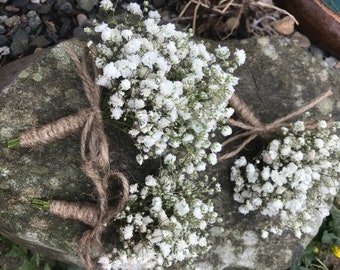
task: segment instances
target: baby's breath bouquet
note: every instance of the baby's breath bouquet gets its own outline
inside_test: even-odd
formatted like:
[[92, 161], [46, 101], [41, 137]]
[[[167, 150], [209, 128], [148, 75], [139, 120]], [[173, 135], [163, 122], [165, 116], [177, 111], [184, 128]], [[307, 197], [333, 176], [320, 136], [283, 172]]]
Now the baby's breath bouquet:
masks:
[[[228, 106], [228, 101], [233, 94], [238, 78], [232, 75], [235, 69], [245, 62], [245, 54], [243, 50], [237, 50], [232, 54], [227, 47], [218, 46], [211, 54], [203, 43], [194, 41], [191, 33], [178, 31], [173, 24], [160, 24], [160, 16], [157, 11], [149, 11], [145, 19], [139, 5], [132, 3], [125, 8], [139, 18], [138, 23], [131, 25], [119, 24], [109, 25], [104, 22], [96, 26], [93, 31], [100, 34], [101, 41], [95, 44], [90, 40], [89, 46], [95, 45], [97, 50], [96, 66], [100, 72], [96, 81], [110, 96], [108, 101], [112, 120], [123, 122], [129, 127], [127, 131], [134, 141], [139, 153], [136, 157], [138, 163], [142, 164], [146, 159], [161, 159], [161, 164], [157, 175], [148, 175], [143, 184], [132, 184], [130, 188], [130, 199], [127, 207], [118, 217], [116, 222], [120, 227], [120, 236], [124, 250], [115, 249], [112, 253], [101, 257], [99, 261], [104, 269], [161, 269], [185, 260], [188, 264], [209, 248], [206, 230], [208, 225], [217, 222], [219, 218], [209, 197], [220, 190], [220, 185], [215, 183], [216, 179], [201, 175], [208, 165], [215, 165], [217, 161], [217, 154], [223, 146], [212, 139], [217, 131], [226, 136], [231, 134], [231, 129], [225, 122], [233, 113], [233, 109]], [[109, 13], [113, 8], [110, 1], [102, 1], [101, 6]]]
[[239, 211], [244, 214], [257, 210], [263, 215], [274, 218], [277, 223], [263, 230], [262, 237], [267, 238], [269, 232], [280, 235], [283, 231], [288, 229], [294, 233], [296, 237], [300, 238], [302, 234], [309, 234], [313, 235], [317, 232], [312, 230], [315, 218], [321, 220], [329, 214], [329, 196], [333, 197], [337, 194], [339, 186], [340, 160], [340, 138], [334, 132], [340, 128], [340, 122], [330, 123], [322, 120], [317, 123], [317, 128], [312, 130], [305, 129], [305, 121], [296, 121], [290, 129], [284, 128], [253, 161], [249, 161], [243, 156], [236, 160], [231, 170], [231, 180], [235, 182], [234, 192], [234, 200], [240, 203]]

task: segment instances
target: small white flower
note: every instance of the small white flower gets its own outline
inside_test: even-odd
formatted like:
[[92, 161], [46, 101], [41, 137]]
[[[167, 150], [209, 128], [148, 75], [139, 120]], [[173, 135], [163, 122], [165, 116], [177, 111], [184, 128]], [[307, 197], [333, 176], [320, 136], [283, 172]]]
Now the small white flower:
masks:
[[215, 153], [212, 153], [208, 155], [208, 159], [210, 164], [212, 165], [216, 165], [218, 160], [217, 161], [217, 157]]
[[160, 212], [162, 209], [162, 199], [160, 197], [156, 197], [152, 199], [152, 206], [150, 210], [152, 212]]
[[129, 190], [130, 194], [134, 194], [138, 192], [139, 191], [138, 188], [138, 184], [133, 184], [129, 186]]
[[125, 91], [130, 89], [131, 87], [131, 82], [129, 80], [125, 79], [121, 81], [120, 86], [121, 90]]
[[232, 134], [232, 130], [230, 126], [223, 126], [221, 129], [221, 134], [226, 137], [226, 136], [230, 136]]
[[164, 159], [164, 163], [167, 164], [174, 164], [176, 160], [176, 156], [174, 156], [174, 155], [170, 153], [171, 154], [166, 155]]
[[123, 230], [123, 238], [124, 240], [128, 240], [132, 238], [133, 236], [133, 229], [134, 229], [133, 225], [128, 225], [124, 227]]
[[316, 148], [320, 149], [324, 147], [324, 143], [322, 139], [318, 138], [317, 137], [314, 141], [314, 144]]
[[247, 162], [246, 158], [243, 156], [240, 157], [240, 158], [235, 161], [234, 165], [237, 167], [242, 167], [246, 166]]
[[133, 14], [141, 16], [143, 16], [143, 13], [139, 4], [135, 3], [131, 3], [126, 7], [127, 11], [128, 11]]
[[96, 26], [94, 29], [95, 32], [100, 32], [98, 33], [102, 32], [104, 32], [102, 31], [108, 27], [108, 24], [107, 24], [103, 22], [104, 23], [100, 23], [102, 24]]
[[305, 130], [304, 122], [302, 121], [298, 121], [294, 123], [293, 127], [293, 131], [296, 132], [301, 132]]
[[320, 129], [324, 129], [328, 127], [328, 125], [326, 121], [324, 120], [322, 120], [318, 122], [318, 128]]
[[222, 149], [222, 144], [216, 142], [212, 144], [210, 149], [212, 149], [210, 150], [214, 153], [217, 153], [221, 151]]
[[113, 2], [112, 4], [111, 0], [101, 0], [100, 3], [100, 7], [107, 11], [113, 8]]
[[164, 242], [160, 243], [158, 245], [164, 258], [167, 258], [169, 255], [171, 251], [171, 245], [168, 244]]
[[158, 185], [157, 181], [153, 176], [149, 175], [145, 178], [145, 184], [150, 187], [154, 187]]
[[159, 56], [157, 52], [153, 51], [149, 51], [145, 53], [142, 58], [142, 63], [146, 66], [151, 69], [153, 69], [153, 65], [157, 63], [158, 59]]
[[124, 45], [124, 53], [130, 55], [138, 53], [142, 45], [142, 41], [139, 39], [133, 39], [129, 41], [128, 42], [128, 43]]
[[143, 155], [139, 154], [136, 156], [136, 160], [139, 165], [142, 165], [144, 161]]
[[129, 29], [125, 29], [121, 31], [121, 35], [125, 40], [129, 41], [133, 35], [133, 32]]
[[261, 236], [263, 239], [267, 239], [269, 235], [268, 231], [264, 230], [261, 231]]
[[122, 116], [124, 112], [121, 108], [115, 107], [116, 108], [111, 108], [111, 118], [117, 120], [119, 120]]
[[160, 20], [161, 16], [156, 9], [155, 11], [151, 10], [150, 10], [148, 13], [148, 17], [156, 20]]
[[207, 241], [205, 237], [201, 237], [198, 242], [198, 245], [202, 247], [206, 247], [207, 245]]
[[240, 49], [236, 49], [235, 53], [234, 54], [237, 60], [239, 66], [244, 64], [245, 63], [246, 55], [244, 50]]
[[112, 263], [108, 257], [104, 256], [103, 256], [98, 259], [98, 263], [102, 264], [101, 265], [102, 269], [106, 270], [110, 270], [111, 269], [111, 265]]
[[200, 207], [198, 206], [194, 208], [193, 213], [194, 217], [200, 220], [201, 218], [202, 220], [203, 215]]
[[110, 62], [110, 63], [105, 66], [104, 65], [103, 72], [103, 76], [104, 76], [110, 79], [115, 79], [120, 77], [121, 75], [120, 71], [117, 68], [113, 62]]
[[230, 55], [230, 51], [228, 47], [219, 45], [218, 46], [215, 50], [216, 54], [216, 56], [222, 59], [227, 59]]
[[187, 200], [183, 199], [182, 200], [175, 204], [174, 210], [176, 211], [174, 212], [180, 216], [185, 216], [190, 210], [189, 206], [186, 201]]
[[262, 188], [263, 192], [268, 193], [272, 193], [274, 191], [274, 187], [270, 182], [266, 182], [263, 186]]

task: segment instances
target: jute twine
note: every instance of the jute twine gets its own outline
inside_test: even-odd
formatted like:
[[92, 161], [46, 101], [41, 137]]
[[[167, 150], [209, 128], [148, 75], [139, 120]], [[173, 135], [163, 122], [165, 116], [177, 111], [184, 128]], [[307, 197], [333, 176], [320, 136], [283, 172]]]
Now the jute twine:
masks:
[[61, 118], [51, 123], [45, 125], [39, 128], [35, 128], [26, 132], [21, 133], [19, 137], [19, 142], [21, 147], [30, 147], [38, 145], [46, 144], [54, 141], [60, 139], [64, 138], [75, 132], [79, 131], [84, 125], [88, 116], [92, 109], [88, 109], [84, 109], [80, 110], [77, 114], [72, 115]]
[[[243, 139], [236, 149], [219, 157], [219, 160], [225, 160], [234, 157], [241, 151], [245, 148], [245, 146], [259, 136], [265, 137], [272, 133], [276, 132], [280, 130], [284, 127], [289, 127], [290, 124], [286, 122], [302, 114], [312, 108], [318, 104], [323, 100], [328, 97], [332, 95], [332, 91], [328, 90], [328, 91], [319, 96], [300, 108], [293, 112], [270, 123], [262, 123], [260, 119], [254, 113], [249, 106], [236, 95], [234, 94], [230, 100], [230, 104], [234, 109], [238, 116], [239, 116], [240, 120], [228, 119], [227, 123], [232, 126], [238, 127], [244, 130], [244, 132], [240, 134], [231, 137], [223, 142], [222, 145], [224, 147], [237, 140]], [[305, 129], [310, 130], [314, 129], [318, 127], [317, 121], [309, 121], [305, 123]]]
[[[91, 111], [85, 123], [81, 136], [81, 150], [82, 166], [85, 173], [91, 180], [98, 194], [98, 215], [97, 220], [94, 224], [93, 228], [84, 232], [79, 244], [79, 252], [80, 256], [85, 263], [88, 269], [94, 268], [91, 258], [92, 252], [96, 247], [100, 253], [102, 250], [101, 236], [105, 228], [107, 223], [121, 212], [128, 200], [129, 194], [129, 184], [127, 179], [122, 173], [116, 172], [110, 169], [108, 142], [103, 129], [102, 116], [100, 106], [100, 89], [90, 75], [88, 71], [85, 59], [85, 52], [83, 56], [81, 63], [72, 49], [66, 46], [65, 50], [76, 65], [78, 75], [81, 79], [85, 93], [90, 104]], [[113, 209], [109, 209], [108, 204], [108, 179], [115, 178], [122, 184], [122, 196], [117, 206]]]
[[[98, 206], [93, 205], [58, 201], [52, 201], [49, 207], [50, 212], [64, 218], [72, 218], [83, 222], [91, 226], [92, 228], [84, 232], [79, 244], [79, 255], [87, 269], [93, 269], [94, 266], [91, 257], [92, 253], [96, 251], [102, 253], [102, 247], [101, 236], [108, 222], [117, 216], [123, 209], [128, 201], [129, 193], [129, 183], [126, 177], [122, 173], [113, 171], [110, 167], [109, 156], [109, 146], [104, 132], [100, 104], [100, 89], [90, 75], [85, 60], [87, 53], [85, 50], [81, 62], [71, 48], [65, 47], [66, 52], [75, 64], [78, 75], [81, 79], [86, 96], [90, 104], [90, 108], [81, 110], [79, 113], [65, 117], [39, 128], [37, 128], [21, 134], [19, 138], [20, 146], [25, 147], [34, 146], [51, 142], [65, 137], [83, 128], [81, 136], [81, 150], [82, 168], [85, 173], [91, 180], [98, 195]], [[108, 182], [111, 177], [118, 180], [122, 188], [122, 195], [115, 208], [108, 207]]]

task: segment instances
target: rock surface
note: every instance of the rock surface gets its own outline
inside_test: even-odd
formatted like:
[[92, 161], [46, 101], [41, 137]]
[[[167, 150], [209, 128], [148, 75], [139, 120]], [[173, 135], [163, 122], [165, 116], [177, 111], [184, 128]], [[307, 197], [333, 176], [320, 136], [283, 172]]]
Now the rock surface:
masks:
[[[79, 134], [73, 135], [60, 141], [31, 149], [7, 149], [7, 140], [17, 136], [22, 131], [48, 123], [61, 117], [66, 116], [88, 106], [81, 84], [70, 61], [63, 48], [64, 42], [50, 50], [12, 63], [0, 69], [0, 233], [20, 244], [53, 258], [77, 264], [81, 264], [76, 254], [78, 241], [87, 226], [71, 220], [64, 220], [33, 208], [30, 201], [34, 198], [92, 202], [92, 188], [89, 181], [82, 172], [80, 166]], [[333, 89], [334, 95], [312, 110], [316, 116], [332, 114], [336, 120], [340, 120], [340, 80], [339, 71], [330, 69], [326, 64], [313, 58], [302, 49], [284, 39], [260, 38], [226, 43], [232, 48], [243, 48], [247, 54], [247, 62], [237, 71], [240, 81], [237, 92], [256, 112], [265, 123], [285, 115], [328, 89]], [[267, 240], [260, 239], [261, 228], [271, 221], [258, 214], [243, 216], [236, 211], [238, 206], [232, 199], [232, 186], [228, 180], [229, 162], [223, 162], [209, 172], [214, 173], [222, 184], [222, 192], [215, 199], [217, 210], [224, 218], [224, 223], [211, 229], [210, 234], [215, 237], [213, 247], [209, 254], [196, 264], [201, 269], [269, 269], [287, 269], [293, 260], [299, 256], [312, 237], [307, 235], [298, 240], [288, 231], [279, 237], [270, 236]], [[152, 164], [147, 164], [141, 169], [134, 160], [135, 151], [131, 140], [124, 133], [106, 126], [107, 135], [110, 139], [111, 155], [113, 167], [130, 175], [130, 179], [143, 179], [152, 169]], [[105, 235], [106, 247], [109, 251], [116, 237], [115, 232], [109, 232]], [[76, 40], [65, 42], [80, 52], [81, 43]], [[317, 231], [323, 220], [315, 220], [314, 235]]]

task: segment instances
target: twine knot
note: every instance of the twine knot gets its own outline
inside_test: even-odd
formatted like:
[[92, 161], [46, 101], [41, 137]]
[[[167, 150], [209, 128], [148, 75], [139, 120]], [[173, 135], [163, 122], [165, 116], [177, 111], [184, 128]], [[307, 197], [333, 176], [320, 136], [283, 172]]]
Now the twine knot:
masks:
[[[288, 127], [289, 125], [288, 121], [295, 117], [300, 115], [312, 108], [326, 98], [332, 95], [332, 91], [329, 90], [295, 111], [270, 123], [262, 123], [261, 121], [243, 100], [242, 100], [235, 94], [231, 97], [230, 101], [230, 105], [233, 107], [240, 118], [240, 120], [228, 119], [227, 123], [232, 126], [238, 127], [244, 130], [244, 132], [240, 134], [231, 137], [222, 143], [223, 147], [233, 142], [238, 140], [243, 139], [236, 149], [219, 157], [219, 160], [225, 160], [236, 156], [239, 152], [243, 150], [245, 146], [259, 136], [264, 137], [268, 136], [272, 133], [280, 130], [284, 127]], [[310, 121], [305, 124], [305, 129], [309, 130], [317, 128], [317, 123], [314, 121]]]

